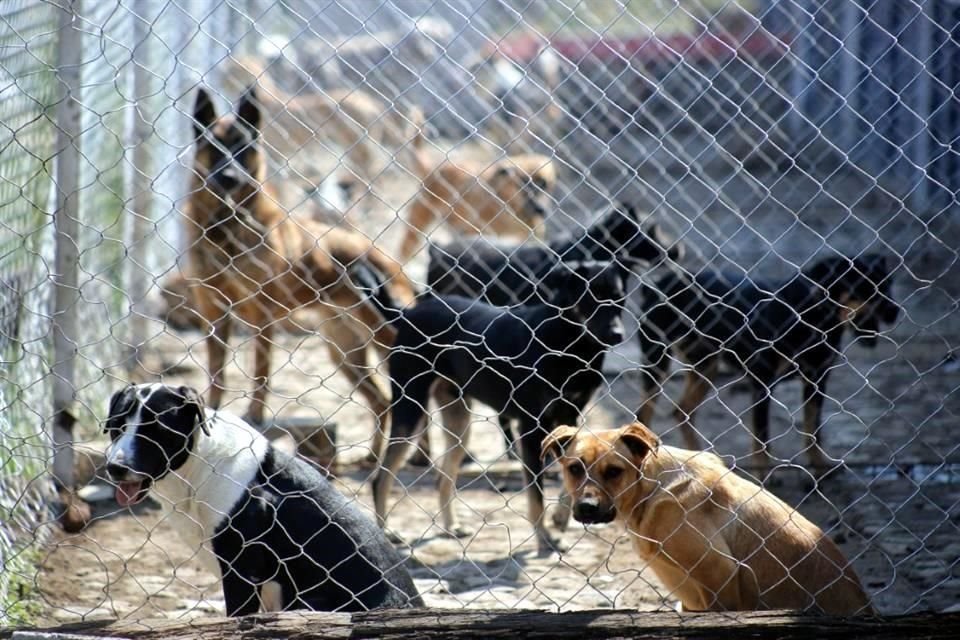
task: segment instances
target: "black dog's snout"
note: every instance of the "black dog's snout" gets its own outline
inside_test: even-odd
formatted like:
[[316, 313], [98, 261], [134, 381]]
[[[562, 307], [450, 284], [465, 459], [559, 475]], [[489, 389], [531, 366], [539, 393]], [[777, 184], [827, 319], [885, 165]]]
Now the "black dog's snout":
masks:
[[125, 465], [116, 463], [108, 463], [105, 468], [106, 473], [108, 478], [114, 480], [118, 480], [123, 478], [132, 470]]
[[594, 498], [585, 498], [574, 503], [573, 514], [576, 520], [585, 524], [598, 523], [604, 523], [612, 521], [615, 516], [615, 511], [612, 506], [607, 506], [601, 505], [600, 501]]
[[574, 515], [579, 519], [584, 519], [593, 520], [600, 512], [600, 508], [598, 503], [594, 501], [582, 501], [575, 504], [574, 509]]
[[624, 327], [620, 323], [613, 325], [610, 329], [610, 334], [613, 339], [621, 342], [625, 335]]
[[211, 175], [211, 179], [214, 184], [225, 191], [231, 191], [237, 188], [240, 183], [238, 179], [232, 175], [227, 175], [223, 170], [219, 170]]
[[670, 243], [666, 250], [666, 254], [669, 259], [673, 261], [680, 261], [685, 255], [685, 248], [683, 244], [678, 241]]

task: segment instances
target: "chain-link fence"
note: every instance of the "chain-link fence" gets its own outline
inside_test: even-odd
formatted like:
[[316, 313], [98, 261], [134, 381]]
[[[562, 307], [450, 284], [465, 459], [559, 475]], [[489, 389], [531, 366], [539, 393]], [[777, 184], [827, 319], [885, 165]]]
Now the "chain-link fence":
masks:
[[857, 2], [784, 0], [660, 2], [381, 1], [11, 2], [0, 9], [0, 350], [4, 364], [0, 385], [0, 621], [35, 624], [101, 617], [199, 616], [277, 608], [353, 609], [414, 604], [446, 608], [659, 609], [817, 608], [838, 613], [944, 611], [956, 604], [960, 484], [952, 428], [957, 411], [956, 226], [958, 6], [946, 0]]

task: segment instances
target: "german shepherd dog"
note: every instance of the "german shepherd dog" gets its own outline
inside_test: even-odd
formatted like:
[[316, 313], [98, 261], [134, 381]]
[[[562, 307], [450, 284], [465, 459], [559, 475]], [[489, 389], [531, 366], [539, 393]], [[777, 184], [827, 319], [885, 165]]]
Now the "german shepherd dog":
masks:
[[189, 240], [189, 273], [194, 278], [189, 297], [213, 332], [208, 336], [209, 370], [213, 383], [208, 404], [217, 409], [223, 394], [226, 351], [234, 318], [256, 330], [254, 389], [247, 420], [263, 423], [273, 330], [295, 310], [309, 308], [322, 316], [318, 331], [326, 338], [329, 352], [339, 369], [362, 394], [380, 421], [372, 450], [379, 451], [388, 405], [386, 395], [369, 376], [368, 344], [384, 353], [395, 337], [395, 330], [385, 323], [381, 312], [349, 282], [347, 266], [366, 262], [383, 274], [392, 297], [405, 304], [413, 304], [415, 289], [398, 264], [379, 250], [362, 234], [326, 225], [310, 218], [292, 218], [276, 203], [274, 187], [266, 182], [266, 160], [258, 144], [261, 115], [253, 88], [242, 96], [233, 115], [218, 117], [207, 91], [198, 91], [193, 118], [196, 147], [190, 196], [186, 206]]
[[718, 370], [721, 358], [744, 370], [753, 388], [754, 466], [764, 474], [769, 468], [769, 409], [773, 386], [799, 374], [803, 383], [803, 428], [809, 440], [808, 455], [813, 469], [824, 471], [828, 465], [821, 448], [819, 429], [827, 379], [838, 355], [844, 331], [850, 327], [864, 345], [873, 346], [882, 325], [895, 323], [900, 308], [891, 298], [891, 271], [883, 255], [867, 254], [855, 258], [828, 257], [815, 262], [809, 269], [787, 281], [760, 281], [704, 269], [692, 278], [672, 271], [644, 289], [640, 332], [644, 361], [644, 398], [636, 417], [642, 424], [650, 424], [656, 399], [669, 368], [669, 350], [690, 367], [686, 375], [686, 384], [676, 412], [688, 449], [702, 449], [702, 442], [693, 425], [693, 418]]

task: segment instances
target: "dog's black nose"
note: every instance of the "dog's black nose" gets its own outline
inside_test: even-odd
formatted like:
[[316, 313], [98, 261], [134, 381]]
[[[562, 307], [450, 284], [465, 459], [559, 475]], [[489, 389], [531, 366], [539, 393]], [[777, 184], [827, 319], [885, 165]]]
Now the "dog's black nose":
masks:
[[622, 341], [625, 335], [625, 331], [622, 323], [615, 323], [610, 329], [610, 336], [614, 341], [618, 342]]
[[598, 500], [588, 498], [575, 502], [573, 509], [573, 514], [576, 520], [585, 524], [610, 522], [614, 519], [615, 513], [614, 509], [609, 506], [602, 505]]
[[104, 467], [108, 478], [114, 480], [118, 480], [123, 478], [130, 472], [130, 468], [123, 464], [109, 463]]
[[231, 191], [235, 189], [239, 186], [239, 180], [230, 175], [226, 175], [221, 171], [213, 175], [212, 178], [213, 183], [220, 189], [224, 191]]

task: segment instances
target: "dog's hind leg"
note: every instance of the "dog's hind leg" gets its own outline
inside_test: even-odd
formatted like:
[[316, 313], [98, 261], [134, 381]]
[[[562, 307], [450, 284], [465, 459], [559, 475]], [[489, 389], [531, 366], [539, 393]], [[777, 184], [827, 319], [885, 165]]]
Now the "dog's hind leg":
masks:
[[420, 235], [428, 234], [437, 214], [433, 210], [430, 204], [443, 204], [432, 202], [432, 197], [430, 203], [422, 201], [426, 197], [421, 193], [409, 207], [405, 223], [407, 227], [400, 245], [399, 254], [400, 261], [404, 263], [408, 262], [420, 248], [424, 242]]
[[[427, 405], [433, 380], [425, 374], [402, 382], [395, 378], [392, 384], [394, 402], [391, 413], [391, 426], [390, 435], [376, 475], [372, 482], [372, 490], [377, 521], [381, 528], [386, 529], [387, 513], [387, 501], [398, 471], [403, 467], [410, 455], [417, 440], [425, 429], [427, 424]], [[398, 535], [388, 531], [388, 536], [396, 542], [401, 540]]]
[[364, 399], [373, 414], [375, 423], [369, 452], [366, 457], [367, 462], [376, 462], [382, 454], [389, 421], [389, 402], [386, 395], [374, 378], [370, 367], [367, 342], [343, 321], [337, 318], [331, 318], [324, 321], [321, 328], [331, 360], [335, 367]]
[[[426, 424], [426, 415], [423, 415], [409, 437], [404, 437], [392, 432], [386, 447], [377, 472], [372, 482], [372, 489], [375, 509], [378, 525], [385, 530], [388, 516], [387, 500], [392, 489], [397, 473], [405, 464], [412, 451], [416, 437]], [[387, 532], [392, 541], [399, 542], [401, 538], [391, 532]]]
[[700, 360], [701, 366], [699, 370], [692, 367], [686, 372], [684, 390], [675, 413], [687, 448], [694, 450], [704, 449], [704, 440], [694, 426], [694, 416], [709, 391], [712, 381], [716, 376], [719, 365], [719, 357], [714, 354]]

